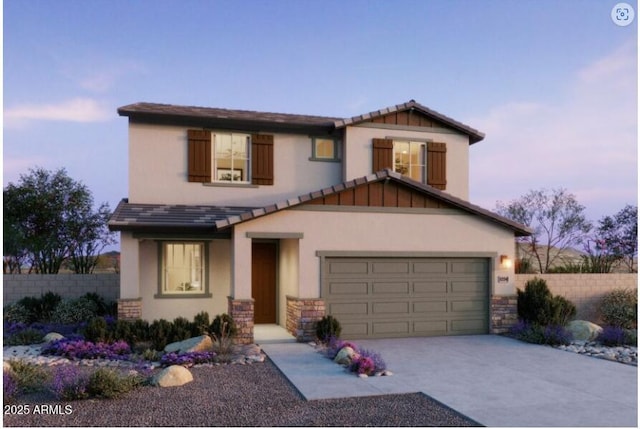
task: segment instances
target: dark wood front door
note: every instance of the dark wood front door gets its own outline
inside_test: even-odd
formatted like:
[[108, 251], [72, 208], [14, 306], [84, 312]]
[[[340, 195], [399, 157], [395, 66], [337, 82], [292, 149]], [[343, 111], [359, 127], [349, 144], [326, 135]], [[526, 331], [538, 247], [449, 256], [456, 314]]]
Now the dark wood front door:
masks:
[[261, 324], [276, 323], [276, 273], [277, 251], [276, 243], [258, 242], [252, 243], [252, 296], [254, 300], [254, 323]]

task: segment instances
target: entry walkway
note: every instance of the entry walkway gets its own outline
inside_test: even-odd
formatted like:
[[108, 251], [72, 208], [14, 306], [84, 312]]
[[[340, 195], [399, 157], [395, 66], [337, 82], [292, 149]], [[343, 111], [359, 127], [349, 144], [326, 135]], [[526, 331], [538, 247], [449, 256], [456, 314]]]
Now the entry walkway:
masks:
[[543, 346], [528, 344], [500, 336], [475, 336], [366, 340], [354, 341], [362, 348], [373, 350], [381, 355], [394, 376], [359, 378], [324, 357], [307, 344], [295, 343], [277, 343], [261, 344], [264, 351], [307, 400], [389, 394], [422, 392], [485, 426], [622, 426], [637, 427], [637, 367], [579, 355]]

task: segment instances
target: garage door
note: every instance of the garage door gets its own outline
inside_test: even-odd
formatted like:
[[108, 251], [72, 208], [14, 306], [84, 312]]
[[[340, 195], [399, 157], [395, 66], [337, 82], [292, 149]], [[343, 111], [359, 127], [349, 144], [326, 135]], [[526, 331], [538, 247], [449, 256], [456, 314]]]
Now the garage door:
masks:
[[322, 287], [322, 296], [325, 300], [327, 312], [337, 318], [342, 325], [342, 338], [375, 338], [475, 334], [488, 333], [489, 319], [489, 259], [473, 258], [362, 258], [328, 257], [324, 259]]

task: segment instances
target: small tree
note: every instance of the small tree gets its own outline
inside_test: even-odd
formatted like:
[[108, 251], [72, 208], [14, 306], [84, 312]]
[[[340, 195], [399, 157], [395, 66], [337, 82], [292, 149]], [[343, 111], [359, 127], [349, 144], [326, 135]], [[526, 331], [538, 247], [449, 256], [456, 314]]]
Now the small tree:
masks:
[[630, 272], [636, 272], [637, 268], [635, 262], [638, 248], [637, 231], [637, 206], [626, 205], [625, 207], [613, 216], [605, 216], [599, 222], [597, 230], [597, 234], [603, 248], [607, 249], [607, 254], [619, 261]]
[[92, 211], [93, 197], [86, 186], [70, 178], [64, 168], [53, 172], [40, 168], [30, 169], [28, 175], [21, 175], [18, 185], [11, 183], [3, 190], [4, 228], [10, 233], [3, 238], [3, 247], [5, 254], [5, 266], [8, 259], [14, 265], [21, 265], [23, 261], [30, 261], [32, 269], [41, 274], [57, 274], [66, 258], [75, 256], [78, 266], [89, 267], [90, 262], [81, 262], [80, 258], [88, 252], [94, 252], [110, 242], [111, 233], [106, 229], [106, 216], [108, 205], [102, 204], [97, 213]]
[[522, 197], [507, 204], [501, 202], [497, 203], [496, 211], [501, 215], [528, 226], [534, 231], [530, 237], [522, 237], [518, 240], [528, 246], [525, 252], [531, 253], [526, 257], [532, 257], [537, 263], [540, 273], [546, 273], [555, 262], [562, 259], [567, 250], [582, 243], [586, 234], [591, 230], [591, 225], [584, 216], [584, 207], [577, 202], [576, 198], [565, 189], [560, 188], [550, 191], [544, 189], [540, 190], [532, 190]]

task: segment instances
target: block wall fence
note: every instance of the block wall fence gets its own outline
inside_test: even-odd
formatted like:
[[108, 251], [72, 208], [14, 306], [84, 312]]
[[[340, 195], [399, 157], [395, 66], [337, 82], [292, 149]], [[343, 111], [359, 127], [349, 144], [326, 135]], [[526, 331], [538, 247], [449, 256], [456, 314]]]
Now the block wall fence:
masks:
[[601, 299], [606, 293], [616, 289], [629, 289], [637, 291], [638, 285], [638, 273], [614, 273], [610, 274], [515, 274], [515, 284], [518, 289], [524, 290], [527, 281], [537, 277], [545, 280], [552, 294], [563, 296], [574, 304], [577, 309], [576, 319], [589, 321], [596, 323], [601, 323], [597, 308]]
[[120, 281], [119, 274], [113, 273], [103, 274], [3, 274], [3, 301], [4, 305], [17, 301], [26, 296], [38, 297], [49, 291], [56, 293], [65, 298], [77, 298], [87, 293], [92, 292], [96, 293], [109, 301], [116, 301], [120, 295]]

